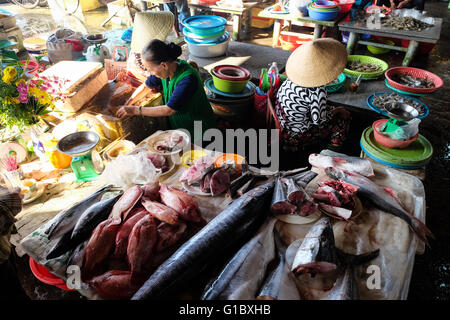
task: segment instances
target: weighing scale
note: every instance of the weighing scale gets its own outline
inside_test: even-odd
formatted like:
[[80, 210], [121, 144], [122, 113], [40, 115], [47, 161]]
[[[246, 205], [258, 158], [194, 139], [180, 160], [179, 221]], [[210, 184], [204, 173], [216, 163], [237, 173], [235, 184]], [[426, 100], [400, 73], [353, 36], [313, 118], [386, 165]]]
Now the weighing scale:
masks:
[[381, 132], [390, 133], [397, 132], [395, 131], [402, 130], [399, 132], [399, 136], [402, 135], [403, 129], [401, 128], [409, 123], [407, 122], [419, 116], [418, 110], [412, 106], [407, 104], [397, 103], [390, 109], [386, 109], [386, 112], [389, 118], [390, 118], [380, 130]]
[[77, 179], [76, 182], [82, 182], [96, 180], [104, 168], [103, 162], [98, 152], [93, 150], [100, 140], [100, 138], [98, 134], [92, 131], [82, 131], [70, 134], [61, 139], [56, 146], [57, 150], [73, 157], [71, 164], [71, 167]]

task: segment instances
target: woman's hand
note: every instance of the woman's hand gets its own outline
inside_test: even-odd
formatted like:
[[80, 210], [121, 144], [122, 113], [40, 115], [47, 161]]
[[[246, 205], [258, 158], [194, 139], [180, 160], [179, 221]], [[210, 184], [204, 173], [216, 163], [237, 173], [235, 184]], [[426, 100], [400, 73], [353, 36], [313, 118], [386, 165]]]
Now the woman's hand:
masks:
[[405, 5], [409, 2], [407, 0], [405, 1], [403, 1], [398, 4], [397, 9], [400, 9], [404, 7], [404, 5]]
[[138, 113], [138, 107], [134, 106], [121, 106], [119, 110], [116, 112], [116, 116], [119, 118], [121, 118], [127, 115], [137, 115]]
[[396, 9], [395, 1], [393, 0], [391, 0], [390, 3], [390, 7], [392, 10]]

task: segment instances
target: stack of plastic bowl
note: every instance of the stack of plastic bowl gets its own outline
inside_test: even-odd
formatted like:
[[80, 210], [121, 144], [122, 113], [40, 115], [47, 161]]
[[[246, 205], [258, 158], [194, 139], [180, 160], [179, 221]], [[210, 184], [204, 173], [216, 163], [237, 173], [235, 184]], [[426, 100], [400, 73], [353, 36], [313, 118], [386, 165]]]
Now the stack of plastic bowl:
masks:
[[250, 81], [251, 75], [248, 70], [239, 66], [229, 65], [219, 65], [211, 69], [212, 78], [205, 81], [205, 85], [208, 98], [211, 103], [214, 112], [219, 119], [219, 123], [224, 122], [232, 124], [232, 127], [238, 127], [244, 124], [252, 107], [253, 103], [256, 86]]
[[195, 56], [203, 58], [208, 58], [220, 56], [225, 54], [227, 50], [230, 37], [229, 33], [225, 31], [226, 25], [226, 21], [223, 17], [211, 15], [199, 15], [197, 16], [192, 16], [184, 19], [182, 23], [184, 27], [183, 31], [188, 47], [190, 53]]
[[318, 0], [308, 5], [308, 13], [310, 18], [317, 20], [326, 21], [330, 21], [334, 20], [337, 16], [340, 10], [340, 6], [336, 4], [337, 3], [332, 1]]

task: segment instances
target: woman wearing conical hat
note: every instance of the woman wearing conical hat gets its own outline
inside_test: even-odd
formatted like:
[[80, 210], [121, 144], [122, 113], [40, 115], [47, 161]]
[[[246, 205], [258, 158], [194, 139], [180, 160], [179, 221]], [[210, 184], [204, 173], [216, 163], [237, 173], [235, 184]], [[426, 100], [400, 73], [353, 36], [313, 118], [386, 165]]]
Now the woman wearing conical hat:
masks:
[[350, 113], [342, 107], [333, 108], [327, 104], [327, 94], [325, 85], [338, 77], [344, 71], [347, 61], [347, 55], [346, 48], [338, 41], [329, 38], [325, 38], [312, 41], [297, 48], [289, 57], [286, 66], [287, 80], [281, 85], [277, 93], [275, 111], [281, 127], [280, 138], [283, 148], [288, 151], [296, 151], [305, 146], [322, 143], [331, 148], [339, 148], [345, 140], [350, 120]]

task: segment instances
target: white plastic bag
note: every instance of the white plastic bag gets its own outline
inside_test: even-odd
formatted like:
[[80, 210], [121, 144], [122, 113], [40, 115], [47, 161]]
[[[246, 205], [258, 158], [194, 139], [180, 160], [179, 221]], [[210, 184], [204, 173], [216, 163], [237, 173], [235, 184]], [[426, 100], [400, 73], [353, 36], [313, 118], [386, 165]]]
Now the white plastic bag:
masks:
[[156, 168], [153, 164], [147, 157], [145, 152], [141, 152], [136, 154], [121, 155], [107, 164], [100, 178], [105, 184], [113, 184], [118, 187], [125, 189], [137, 184], [145, 184], [156, 180], [161, 174], [161, 169]]
[[383, 132], [383, 135], [385, 135], [392, 139], [397, 140], [408, 140], [415, 136], [418, 133], [421, 120], [417, 118], [415, 118], [398, 127], [398, 129], [392, 132]]

